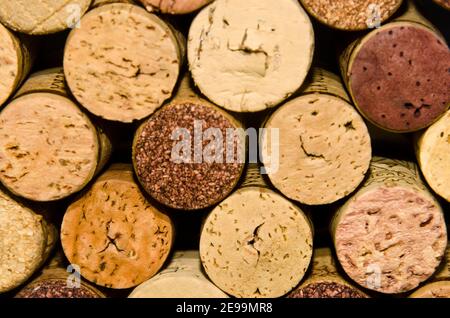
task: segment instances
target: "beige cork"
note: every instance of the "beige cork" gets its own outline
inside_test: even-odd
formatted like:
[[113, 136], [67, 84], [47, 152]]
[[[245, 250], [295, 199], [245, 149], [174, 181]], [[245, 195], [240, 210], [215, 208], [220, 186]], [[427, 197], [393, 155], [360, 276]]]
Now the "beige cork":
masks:
[[64, 69], [68, 84], [76, 99], [87, 109], [92, 113], [105, 119], [127, 123], [144, 118], [150, 115], [170, 97], [175, 86], [184, 57], [183, 38], [160, 18], [135, 5], [123, 3], [116, 3], [102, 6], [91, 11], [83, 17], [81, 22], [83, 27], [79, 29], [74, 29], [70, 34], [66, 44], [64, 56]]
[[[278, 168], [270, 169], [268, 175], [273, 185], [289, 198], [310, 205], [328, 204], [336, 201], [352, 193], [362, 181], [369, 167], [371, 156], [371, 144], [368, 130], [362, 118], [350, 103], [349, 99], [339, 78], [335, 75], [322, 69], [314, 68], [308, 83], [302, 90], [299, 96], [285, 104], [269, 117], [265, 125], [266, 130], [261, 137], [263, 161], [267, 167], [276, 166], [273, 161], [278, 161]], [[276, 132], [279, 138], [274, 138]]]
[[448, 110], [445, 115], [426, 130], [419, 138], [416, 144], [416, 153], [420, 168], [429, 186], [438, 194], [446, 200], [450, 202], [450, 110]]
[[13, 199], [3, 192], [0, 191], [0, 293], [6, 292], [19, 286], [29, 279], [38, 268], [44, 263], [51, 251], [56, 241], [57, 234], [56, 230], [51, 224], [47, 223], [41, 215], [35, 213], [31, 210]]
[[153, 0], [139, 0], [146, 8], [147, 10], [151, 12], [155, 11], [167, 14], [186, 14], [191, 13], [212, 2], [214, 0]]
[[358, 191], [338, 210], [332, 223], [332, 235], [337, 256], [344, 270], [355, 282], [366, 288], [389, 294], [401, 293], [410, 291], [429, 278], [436, 270], [444, 254], [447, 243], [447, 232], [442, 208], [420, 178], [417, 166], [411, 162], [375, 157], [372, 162], [369, 177]]
[[93, 0], [91, 5], [91, 9], [93, 9], [104, 5], [116, 3], [122, 3], [135, 4], [137, 3], [133, 0]]
[[23, 33], [34, 35], [42, 35], [54, 33], [70, 28], [74, 27], [81, 17], [88, 9], [92, 0], [36, 0], [32, 1], [26, 0], [9, 0], [0, 2], [0, 22], [13, 30]]
[[138, 285], [152, 277], [161, 268], [169, 253], [172, 245], [174, 230], [169, 218], [146, 200], [133, 178], [133, 173], [131, 165], [116, 164], [96, 180], [91, 189], [79, 199], [70, 205], [64, 217], [61, 229], [61, 236], [62, 244], [65, 254], [71, 263], [79, 266], [81, 275], [88, 280], [98, 285], [118, 289], [130, 288]]
[[223, 292], [212, 283], [206, 276], [203, 271], [198, 251], [178, 251], [173, 256], [166, 268], [149, 280], [140, 285], [134, 289], [128, 298], [228, 298], [228, 295]]
[[14, 98], [0, 113], [0, 181], [11, 191], [17, 195], [36, 201], [52, 201], [64, 198], [82, 189], [104, 165], [108, 159], [111, 152], [111, 145], [105, 134], [94, 126], [90, 120], [70, 98], [66, 89], [62, 69], [58, 68], [40, 72], [31, 76], [21, 88]]
[[217, 0], [200, 12], [194, 20], [189, 31], [188, 48], [189, 65], [195, 82], [204, 95], [216, 104], [229, 110], [239, 112], [255, 112], [276, 106], [295, 92], [302, 84], [311, 65], [314, 48], [314, 35], [312, 25], [306, 13], [301, 7], [297, 0], [281, 0], [277, 1], [267, 0]]
[[251, 165], [248, 174], [252, 177], [247, 179], [243, 186], [217, 206], [206, 219], [201, 233], [200, 248], [200, 254], [203, 265], [208, 276], [217, 286], [230, 295], [237, 297], [267, 298], [280, 297], [292, 290], [298, 284], [305, 274], [312, 256], [313, 230], [308, 218], [301, 209], [280, 195], [269, 189], [258, 174], [257, 166]]

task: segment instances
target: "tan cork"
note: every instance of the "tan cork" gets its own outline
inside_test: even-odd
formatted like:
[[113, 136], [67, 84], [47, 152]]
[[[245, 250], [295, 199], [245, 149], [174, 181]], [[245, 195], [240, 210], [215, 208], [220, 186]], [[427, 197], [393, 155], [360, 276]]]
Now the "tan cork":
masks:
[[188, 0], [190, 1], [182, 0], [139, 0], [146, 8], [149, 12], [159, 12], [167, 14], [186, 14], [191, 13], [212, 2], [214, 0]]

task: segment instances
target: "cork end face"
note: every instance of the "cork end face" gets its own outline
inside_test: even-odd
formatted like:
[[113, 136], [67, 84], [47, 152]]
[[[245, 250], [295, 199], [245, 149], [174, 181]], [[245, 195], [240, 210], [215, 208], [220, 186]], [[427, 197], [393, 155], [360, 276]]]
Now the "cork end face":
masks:
[[344, 270], [352, 279], [363, 287], [384, 293], [393, 294], [411, 291], [433, 274], [438, 266], [445, 252], [447, 241], [446, 227], [442, 211], [435, 201], [419, 192], [399, 186], [393, 187], [380, 187], [374, 188], [355, 198], [350, 201], [340, 217], [340, 221], [334, 232], [334, 241], [337, 255]]
[[16, 44], [13, 37], [12, 33], [6, 29], [3, 25], [0, 24], [0, 48], [1, 46], [0, 55], [0, 78], [2, 79], [0, 82], [0, 106], [2, 106], [11, 95], [14, 91], [20, 80], [19, 66], [22, 62], [19, 59], [19, 48]]
[[87, 287], [83, 284], [75, 288], [69, 287], [66, 280], [56, 279], [48, 279], [33, 283], [20, 291], [14, 298], [104, 298], [100, 294], [92, 289]]
[[[208, 98], [218, 105], [232, 111], [241, 112], [255, 112], [276, 106], [295, 92], [303, 83], [311, 64], [314, 45], [313, 29], [308, 16], [296, 0], [281, 0], [276, 2], [269, 0], [217, 0], [197, 15], [191, 26], [188, 43], [188, 56], [190, 69], [197, 85]], [[285, 41], [293, 34], [302, 34], [294, 41]]]
[[323, 281], [325, 282], [320, 282], [303, 285], [299, 288], [290, 293], [287, 297], [290, 298], [367, 298], [367, 296], [363, 294], [355, 288], [349, 286], [344, 284], [331, 281]]
[[99, 149], [97, 132], [87, 116], [70, 100], [58, 95], [47, 93], [34, 93], [20, 97], [7, 105], [0, 114], [0, 181], [15, 194], [36, 201], [51, 201], [61, 199], [78, 191], [91, 180], [97, 167]]
[[411, 298], [446, 298], [446, 299], [450, 298], [450, 281], [441, 281], [437, 282], [434, 282], [426, 285], [414, 292], [410, 297]]
[[366, 118], [381, 128], [397, 132], [407, 132], [416, 131], [428, 126], [438, 119], [448, 108], [450, 104], [450, 91], [447, 86], [450, 81], [450, 52], [444, 41], [429, 29], [417, 24], [409, 23], [394, 23], [372, 33], [367, 40], [361, 44], [349, 69], [349, 85], [356, 105]]
[[183, 0], [139, 0], [145, 7], [146, 5], [147, 10], [151, 12], [156, 11], [167, 14], [186, 14], [191, 13], [212, 2], [214, 0], [191, 0], [187, 1]]

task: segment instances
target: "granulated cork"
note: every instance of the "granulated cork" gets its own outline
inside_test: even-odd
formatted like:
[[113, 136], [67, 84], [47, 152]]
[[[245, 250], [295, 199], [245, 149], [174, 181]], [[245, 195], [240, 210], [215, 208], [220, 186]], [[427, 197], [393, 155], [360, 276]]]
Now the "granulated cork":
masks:
[[146, 8], [149, 12], [155, 11], [168, 14], [187, 14], [195, 11], [199, 9], [207, 4], [212, 2], [214, 0], [188, 0], [190, 1], [182, 0], [139, 0]]

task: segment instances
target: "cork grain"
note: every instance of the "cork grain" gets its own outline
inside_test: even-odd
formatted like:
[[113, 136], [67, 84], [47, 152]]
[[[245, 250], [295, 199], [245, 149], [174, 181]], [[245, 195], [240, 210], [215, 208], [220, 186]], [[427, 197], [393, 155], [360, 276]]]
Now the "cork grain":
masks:
[[18, 53], [19, 48], [13, 34], [0, 24], [0, 78], [2, 79], [0, 82], [0, 106], [8, 99], [13, 92], [17, 86], [20, 78], [20, 68], [19, 51]]
[[59, 279], [46, 279], [35, 283], [28, 286], [20, 291], [14, 298], [103, 298], [91, 288], [87, 287], [84, 283], [78, 288], [73, 288], [68, 286], [67, 280]]
[[316, 283], [312, 283], [298, 289], [288, 295], [288, 298], [365, 298], [367, 297], [356, 289], [346, 285], [335, 282], [318, 282]]
[[174, 14], [187, 14], [195, 11], [199, 9], [207, 4], [212, 2], [214, 0], [188, 0], [190, 1], [182, 0], [139, 0], [146, 8], [149, 12], [156, 11], [163, 13]]
[[410, 297], [411, 298], [443, 298], [447, 299], [450, 298], [450, 281], [441, 281], [437, 282], [433, 282], [422, 287], [415, 291]]

